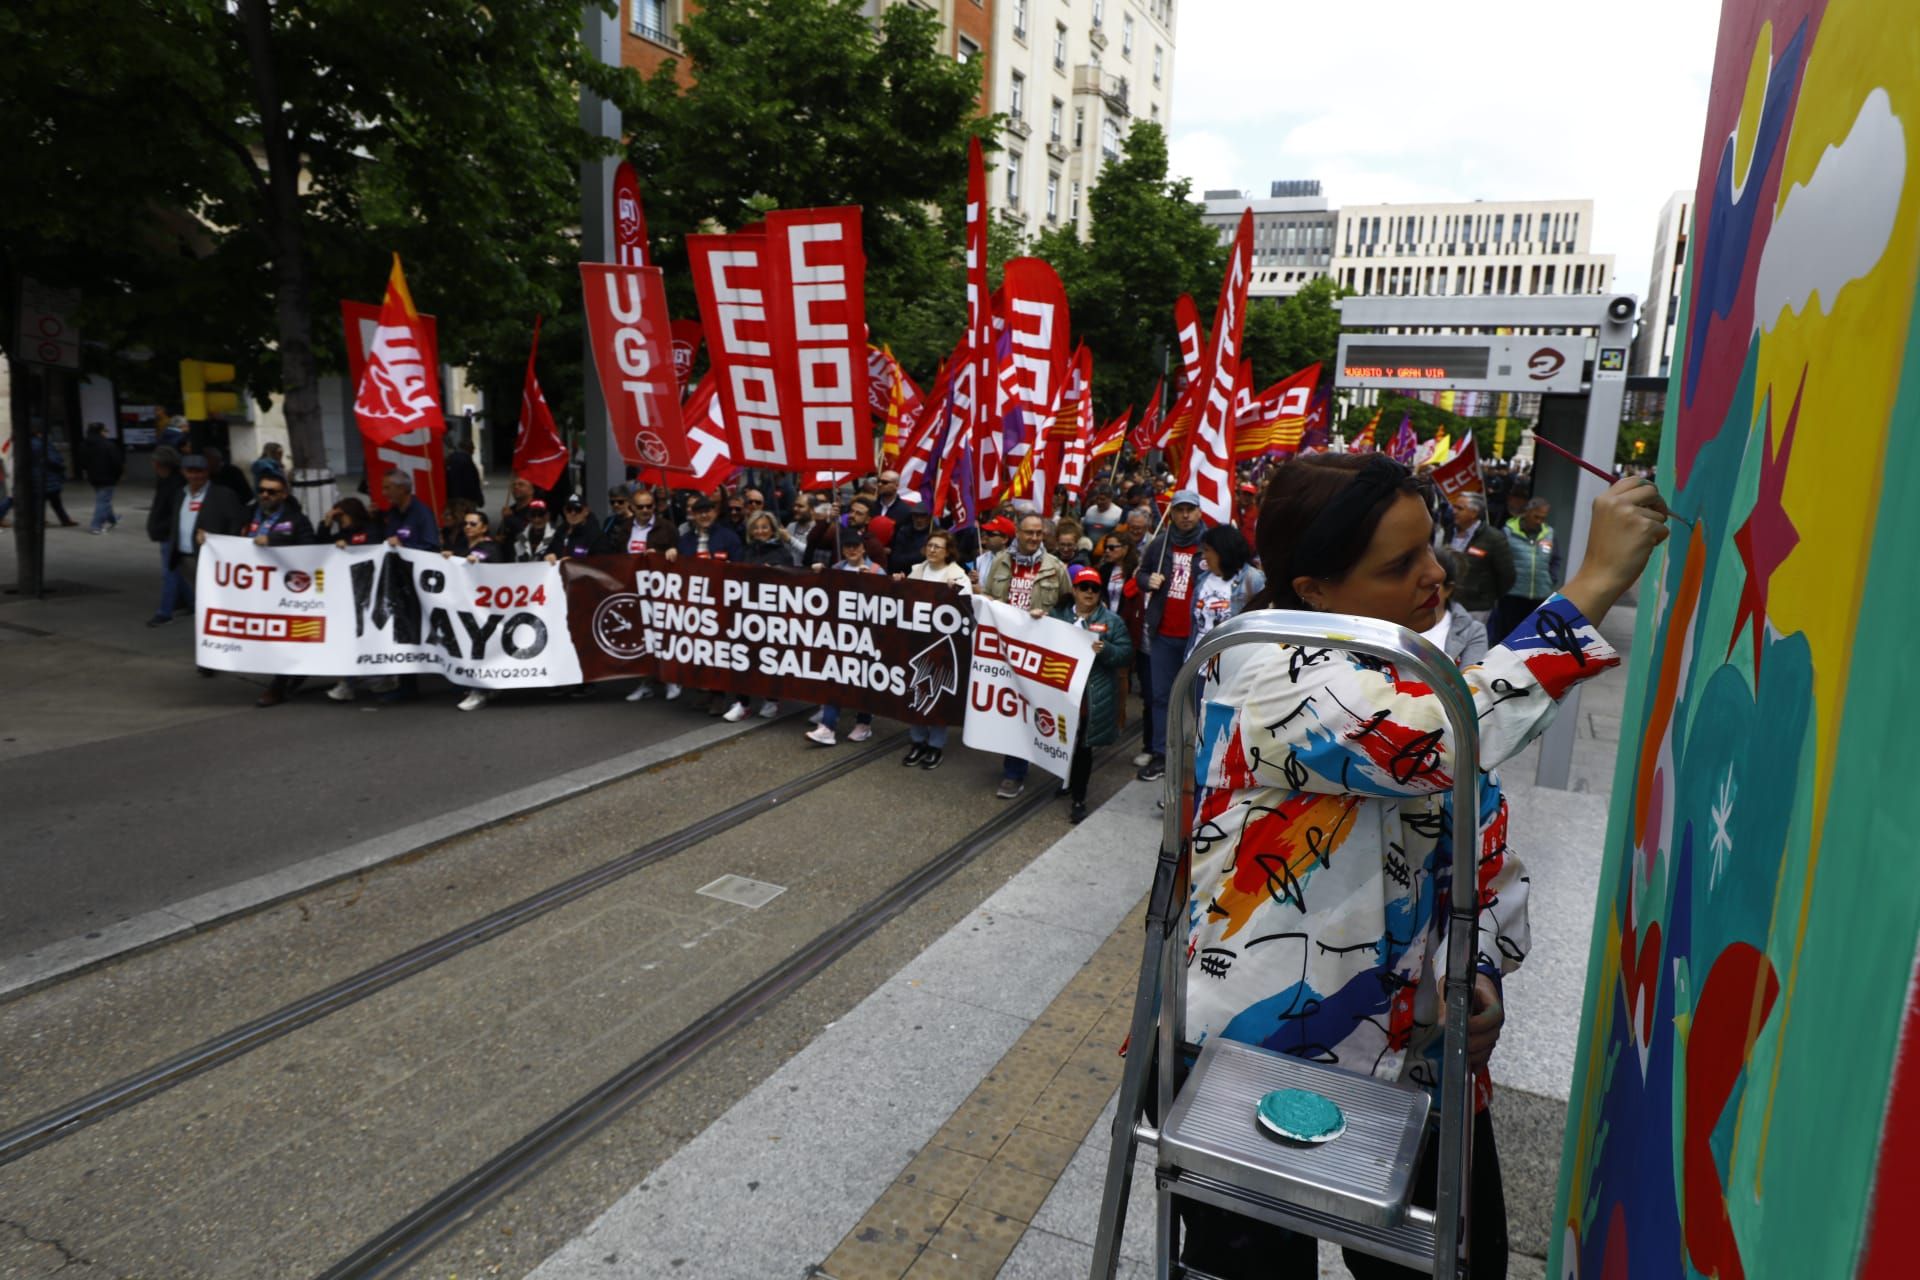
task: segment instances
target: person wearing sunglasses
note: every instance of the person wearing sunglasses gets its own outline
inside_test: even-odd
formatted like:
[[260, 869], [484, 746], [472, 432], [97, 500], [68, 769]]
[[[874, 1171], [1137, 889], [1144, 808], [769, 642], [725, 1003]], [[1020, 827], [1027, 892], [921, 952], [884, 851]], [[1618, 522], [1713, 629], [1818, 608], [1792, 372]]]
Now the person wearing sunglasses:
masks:
[[461, 518], [461, 534], [465, 551], [443, 550], [443, 556], [450, 558], [460, 553], [470, 563], [500, 563], [509, 560], [508, 552], [492, 537], [487, 514], [482, 510], [469, 510]]
[[[291, 496], [287, 481], [279, 473], [268, 472], [262, 478], [256, 490], [256, 497], [243, 516], [240, 532], [259, 546], [289, 546], [306, 545], [317, 541], [311, 523]], [[281, 674], [274, 677], [267, 689], [256, 699], [256, 707], [263, 708], [277, 706], [305, 683], [305, 677]]]
[[614, 507], [614, 513], [595, 548], [595, 554], [626, 554], [640, 555], [657, 553], [672, 561], [677, 555], [678, 532], [670, 520], [658, 518], [657, 499], [650, 489], [642, 487], [625, 495]]

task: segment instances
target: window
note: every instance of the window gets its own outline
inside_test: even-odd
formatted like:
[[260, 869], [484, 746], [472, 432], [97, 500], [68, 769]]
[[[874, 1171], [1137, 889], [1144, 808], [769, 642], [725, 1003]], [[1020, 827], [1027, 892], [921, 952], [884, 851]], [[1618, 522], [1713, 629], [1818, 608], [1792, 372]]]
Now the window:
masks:
[[957, 40], [957, 50], [956, 55], [957, 61], [964, 65], [969, 64], [980, 55], [980, 47], [976, 42], [964, 35], [960, 35]]
[[1022, 158], [1021, 153], [1009, 150], [1006, 154], [1006, 172], [1007, 176], [1006, 201], [1010, 207], [1018, 208], [1020, 204], [1020, 169]]
[[1092, 25], [1097, 28], [1103, 25], [1104, 17], [1104, 0], [1093, 0], [1092, 15]]
[[1101, 145], [1103, 153], [1110, 159], [1118, 159], [1120, 152], [1120, 134], [1116, 120], [1111, 115], [1103, 117], [1101, 124]]
[[1156, 85], [1162, 83], [1164, 50], [1157, 43], [1154, 49], [1153, 66], [1153, 80]]
[[1076, 106], [1074, 113], [1073, 145], [1075, 149], [1083, 148], [1085, 141], [1084, 137], [1085, 129], [1085, 108]]
[[668, 0], [634, 0], [632, 26], [633, 34], [672, 49], [678, 49], [677, 41], [671, 36], [669, 28], [672, 24]]
[[1051, 102], [1049, 114], [1049, 121], [1050, 139], [1056, 143], [1061, 141], [1063, 129], [1064, 105], [1060, 99], [1054, 98]]
[[1080, 212], [1081, 184], [1079, 180], [1074, 180], [1070, 183], [1068, 217], [1077, 221]]
[[1024, 75], [1016, 71], [1011, 74], [1009, 101], [1009, 114], [1012, 120], [1024, 120], [1024, 104], [1026, 80]]
[[1150, 105], [1150, 119], [1157, 121], [1160, 115], [1159, 105], [1156, 102]]
[[1133, 46], [1134, 21], [1131, 14], [1123, 14], [1122, 47], [1123, 56], [1130, 58]]
[[1053, 63], [1056, 68], [1064, 69], [1067, 61], [1067, 29], [1064, 24], [1056, 23], [1056, 27], [1053, 48]]
[[1027, 30], [1028, 0], [1014, 0], [1013, 7], [1013, 32], [1016, 37], [1024, 40]]
[[1050, 172], [1046, 184], [1046, 217], [1051, 222], [1058, 222], [1060, 178], [1059, 172]]

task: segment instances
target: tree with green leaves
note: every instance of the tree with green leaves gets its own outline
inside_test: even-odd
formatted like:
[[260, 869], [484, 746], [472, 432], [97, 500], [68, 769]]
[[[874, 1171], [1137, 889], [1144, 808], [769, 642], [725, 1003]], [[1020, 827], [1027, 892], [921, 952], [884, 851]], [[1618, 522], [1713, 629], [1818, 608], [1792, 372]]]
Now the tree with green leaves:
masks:
[[21, 0], [0, 17], [0, 162], [10, 175], [0, 199], [0, 238], [11, 247], [9, 270], [84, 292], [83, 328], [110, 352], [144, 348], [164, 368], [183, 355], [230, 359], [256, 393], [282, 392], [296, 467], [324, 463], [317, 380], [323, 363], [338, 367], [340, 297], [379, 298], [391, 252], [401, 252], [420, 308], [440, 315], [440, 353], [448, 363], [510, 366], [524, 358], [532, 314], [577, 298], [578, 164], [598, 143], [580, 128], [576, 97], [581, 82], [615, 96], [635, 77], [587, 58], [580, 40], [580, 8], [537, 0], [430, 0], [403, 6], [376, 0], [307, 0], [296, 6], [260, 0], [141, 0], [101, 22], [99, 12], [53, 0]]
[[666, 272], [671, 306], [677, 315], [695, 311], [683, 237], [693, 231], [739, 229], [774, 209], [858, 204], [862, 209], [868, 326], [910, 370], [927, 374], [958, 338], [965, 321], [962, 260], [967, 141], [976, 134], [989, 141], [999, 122], [977, 114], [979, 66], [959, 63], [941, 51], [939, 22], [916, 5], [890, 5], [875, 24], [861, 0], [708, 0], [676, 32], [693, 77], [682, 86], [675, 61], [666, 63], [621, 102], [630, 158], [640, 179], [652, 248]]
[[1257, 384], [1254, 391], [1318, 362], [1323, 366], [1323, 381], [1331, 382], [1340, 334], [1340, 315], [1333, 302], [1351, 293], [1326, 276], [1308, 282], [1297, 293], [1282, 299], [1252, 299], [1247, 308], [1243, 340], [1244, 355], [1251, 363]]
[[1107, 163], [1088, 197], [1091, 217], [1087, 239], [1081, 240], [1071, 224], [1048, 232], [1035, 241], [1034, 252], [1054, 265], [1067, 289], [1075, 334], [1086, 341], [1095, 358], [1095, 411], [1102, 420], [1118, 413], [1129, 403], [1143, 409], [1155, 383], [1178, 358], [1172, 310], [1180, 293], [1191, 293], [1207, 324], [1218, 298], [1226, 254], [1216, 229], [1204, 223], [1187, 179], [1169, 180], [1166, 135], [1157, 123], [1139, 120], [1126, 137], [1122, 156]]

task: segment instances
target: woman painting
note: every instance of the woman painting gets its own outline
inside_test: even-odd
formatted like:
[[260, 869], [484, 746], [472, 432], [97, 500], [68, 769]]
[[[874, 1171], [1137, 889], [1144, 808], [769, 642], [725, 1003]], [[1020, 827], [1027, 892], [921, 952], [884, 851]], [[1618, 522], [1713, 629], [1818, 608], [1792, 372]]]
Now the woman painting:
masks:
[[[1188, 955], [1206, 957], [1188, 970], [1187, 1039], [1221, 1036], [1396, 1081], [1435, 1084], [1441, 1045], [1439, 980], [1454, 867], [1450, 807], [1452, 747], [1443, 708], [1427, 686], [1380, 662], [1330, 648], [1269, 645], [1228, 650], [1206, 695], [1198, 737]], [[1274, 606], [1374, 618], [1423, 632], [1439, 621], [1444, 573], [1432, 552], [1432, 517], [1407, 469], [1378, 454], [1304, 457], [1276, 472], [1262, 506], [1257, 532]], [[1570, 581], [1465, 675], [1479, 713], [1480, 758], [1487, 769], [1511, 757], [1546, 725], [1560, 696], [1619, 661], [1596, 627], [1667, 534], [1664, 505], [1650, 483], [1623, 479], [1595, 501], [1586, 562]], [[1471, 1067], [1483, 1073], [1502, 1026], [1500, 981], [1527, 953], [1527, 881], [1505, 838], [1508, 816], [1497, 778], [1488, 772], [1481, 782], [1477, 876], [1481, 944], [1468, 1035]], [[1189, 1263], [1220, 1277], [1316, 1274], [1312, 1240], [1202, 1206], [1183, 1204]], [[1472, 1254], [1477, 1278], [1505, 1276], [1505, 1207], [1483, 1079], [1474, 1131]], [[1347, 1264], [1361, 1280], [1415, 1273], [1351, 1253]], [[1433, 1152], [1414, 1188], [1431, 1205]]]

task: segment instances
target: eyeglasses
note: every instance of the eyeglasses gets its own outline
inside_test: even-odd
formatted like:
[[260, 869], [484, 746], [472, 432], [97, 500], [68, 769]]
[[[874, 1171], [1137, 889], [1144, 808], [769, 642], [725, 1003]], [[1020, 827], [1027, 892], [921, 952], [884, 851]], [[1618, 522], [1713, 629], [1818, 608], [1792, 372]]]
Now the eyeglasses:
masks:
[[764, 501], [759, 499], [746, 499], [744, 505], [747, 507], [764, 507]]
[[633, 504], [632, 510], [638, 513], [651, 513], [656, 509], [652, 503], [646, 504]]
[[258, 495], [262, 497], [275, 497], [282, 496], [286, 493], [286, 489], [263, 487], [258, 489]]
[[477, 519], [469, 518], [463, 522], [465, 527], [473, 528], [476, 527], [483, 527], [483, 522]]

